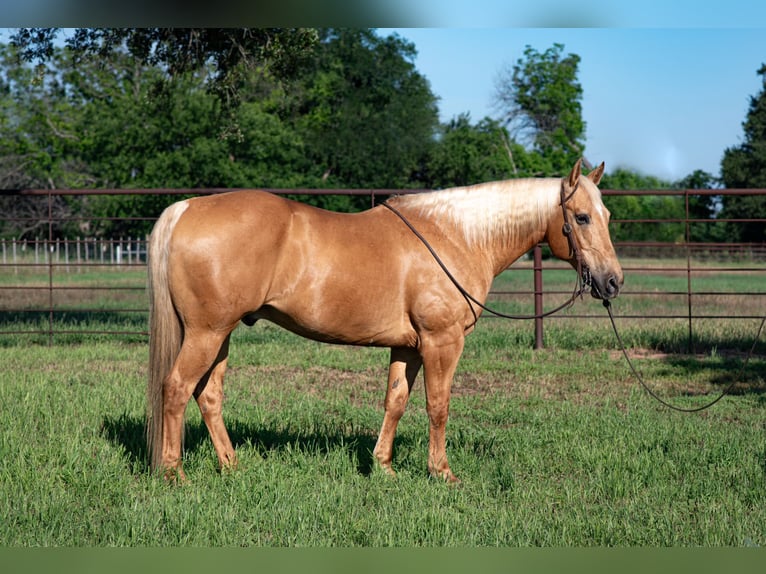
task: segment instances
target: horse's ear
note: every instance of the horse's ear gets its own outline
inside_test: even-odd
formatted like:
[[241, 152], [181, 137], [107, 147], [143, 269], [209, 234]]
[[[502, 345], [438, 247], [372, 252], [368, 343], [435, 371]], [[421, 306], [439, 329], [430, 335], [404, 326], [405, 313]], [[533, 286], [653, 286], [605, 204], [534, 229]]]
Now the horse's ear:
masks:
[[568, 177], [568, 184], [570, 188], [574, 188], [577, 184], [578, 181], [581, 174], [581, 167], [582, 159], [578, 159], [574, 165]]
[[595, 184], [593, 185], [598, 185], [604, 173], [605, 165], [603, 161], [598, 167], [590, 171], [587, 177]]

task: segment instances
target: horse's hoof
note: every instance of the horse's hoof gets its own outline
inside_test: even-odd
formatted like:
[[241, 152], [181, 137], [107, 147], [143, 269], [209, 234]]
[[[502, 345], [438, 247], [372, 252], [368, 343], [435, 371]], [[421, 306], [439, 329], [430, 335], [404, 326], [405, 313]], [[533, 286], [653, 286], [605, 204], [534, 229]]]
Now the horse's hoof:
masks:
[[187, 480], [186, 475], [180, 467], [167, 467], [162, 471], [162, 476], [165, 482], [169, 484], [179, 485], [184, 484]]

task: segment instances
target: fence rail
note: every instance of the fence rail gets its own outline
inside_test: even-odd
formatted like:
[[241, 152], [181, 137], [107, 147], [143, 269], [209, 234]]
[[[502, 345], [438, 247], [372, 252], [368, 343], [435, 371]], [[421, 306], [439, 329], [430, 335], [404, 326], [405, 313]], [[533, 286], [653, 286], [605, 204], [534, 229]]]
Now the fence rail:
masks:
[[107, 239], [101, 238], [79, 238], [73, 239], [0, 239], [0, 261], [4, 268], [12, 267], [17, 274], [19, 267], [34, 265], [53, 265], [60, 266], [67, 272], [81, 269], [90, 265], [129, 265], [146, 261], [146, 239], [130, 238]]
[[[13, 218], [0, 216], [0, 221], [12, 221], [42, 229], [44, 237], [33, 239], [0, 238], [0, 336], [31, 335], [46, 336], [50, 345], [59, 334], [93, 334], [145, 336], [148, 302], [145, 291], [147, 237], [106, 238], [86, 236], [93, 219], [56, 212], [55, 203], [65, 197], [99, 195], [200, 195], [227, 192], [231, 189], [197, 189], [192, 191], [171, 189], [102, 190], [5, 190], [1, 194], [41, 200], [36, 212]], [[619, 256], [627, 261], [624, 267], [626, 274], [682, 275], [687, 278], [685, 289], [658, 288], [652, 291], [626, 290], [623, 296], [663, 299], [684, 299], [672, 312], [645, 311], [623, 314], [620, 318], [644, 320], [687, 320], [690, 347], [694, 320], [728, 318], [747, 320], [763, 317], [766, 303], [766, 244], [693, 242], [689, 238], [689, 225], [724, 221], [734, 224], [749, 222], [765, 223], [766, 219], [705, 220], [692, 217], [689, 211], [689, 196], [766, 195], [766, 190], [717, 190], [601, 191], [606, 196], [674, 195], [685, 197], [686, 212], [684, 218], [660, 219], [613, 219], [614, 223], [647, 225], [672, 223], [685, 225], [687, 235], [683, 241], [669, 242], [648, 241], [615, 243]], [[565, 263], [543, 260], [543, 251], [539, 245], [534, 251], [534, 257], [524, 258], [509, 269], [532, 274], [527, 284], [520, 286], [517, 281], [512, 288], [497, 286], [490, 293], [491, 299], [525, 301], [538, 312], [571, 294], [545, 278], [565, 268], [571, 277], [571, 270]], [[694, 289], [691, 278], [711, 271], [758, 275], [758, 289]], [[424, 190], [349, 190], [269, 189], [272, 193], [302, 195], [352, 195], [369, 197], [371, 206], [392, 194], [417, 193]], [[698, 300], [737, 297], [746, 302], [738, 312], [717, 313], [700, 307]], [[110, 315], [130, 316], [130, 327], [92, 328], [89, 319]], [[79, 225], [85, 236], [68, 239], [55, 238], [54, 227], [66, 222]], [[568, 312], [545, 320], [596, 318], [593, 312]], [[535, 346], [540, 349], [544, 343], [544, 322], [534, 319]], [[103, 217], [100, 221], [119, 222], [125, 219], [118, 217]], [[63, 316], [70, 319], [65, 329], [59, 321]], [[150, 223], [152, 218], [129, 218]]]

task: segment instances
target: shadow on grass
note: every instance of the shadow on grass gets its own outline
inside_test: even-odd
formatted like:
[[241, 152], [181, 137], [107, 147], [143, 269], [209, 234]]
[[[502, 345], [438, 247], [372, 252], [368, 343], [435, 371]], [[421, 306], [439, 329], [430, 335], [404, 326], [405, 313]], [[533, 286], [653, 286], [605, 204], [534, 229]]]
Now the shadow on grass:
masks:
[[[675, 337], [660, 333], [642, 337], [642, 345], [647, 355], [667, 365], [682, 377], [686, 376], [697, 379], [704, 378], [712, 385], [722, 390], [732, 384], [729, 394], [736, 395], [766, 395], [766, 331], [760, 333], [759, 339], [753, 340], [758, 331], [744, 333], [740, 336], [720, 336], [705, 334], [695, 336], [690, 347], [688, 339], [684, 337]], [[641, 371], [639, 362], [635, 366]], [[633, 350], [628, 346], [629, 353]]]
[[729, 394], [736, 395], [744, 395], [753, 394], [762, 395], [766, 394], [766, 360], [761, 356], [750, 358], [749, 362], [745, 364], [747, 357], [745, 353], [727, 354], [713, 358], [688, 355], [670, 355], [664, 358], [663, 362], [686, 373], [691, 377], [703, 373], [709, 373], [708, 380], [710, 384], [723, 389], [732, 384]]
[[[131, 311], [127, 310], [92, 310], [62, 309], [54, 307], [53, 314], [54, 327], [59, 325], [66, 326], [89, 324], [108, 326], [113, 325], [123, 325], [127, 328], [146, 328], [148, 311], [142, 310]], [[18, 324], [43, 323], [48, 326], [50, 310], [9, 310], [0, 312], [0, 326], [8, 328]]]
[[[648, 333], [641, 336], [643, 346], [663, 353], [685, 355], [704, 355], [719, 354], [723, 357], [733, 355], [747, 354], [753, 346], [755, 337], [757, 333], [757, 328], [750, 332], [744, 331], [735, 335], [726, 335], [695, 332], [691, 342], [685, 333], [674, 333], [662, 332]], [[761, 333], [759, 340], [755, 344], [754, 354], [763, 357], [766, 347], [766, 331]]]
[[[338, 450], [345, 450], [351, 460], [356, 460], [357, 472], [368, 477], [373, 471], [373, 457], [372, 452], [376, 439], [369, 434], [332, 432], [304, 434], [235, 421], [228, 424], [229, 434], [235, 449], [246, 445], [254, 447], [260, 456], [266, 459], [273, 453], [289, 448], [322, 454]], [[123, 448], [132, 472], [136, 474], [148, 471], [148, 454], [145, 438], [145, 419], [124, 414], [117, 417], [105, 416], [102, 425], [102, 433], [105, 438], [114, 444]], [[207, 429], [203, 422], [187, 422], [184, 445], [185, 452], [192, 452], [200, 448], [210, 438]]]

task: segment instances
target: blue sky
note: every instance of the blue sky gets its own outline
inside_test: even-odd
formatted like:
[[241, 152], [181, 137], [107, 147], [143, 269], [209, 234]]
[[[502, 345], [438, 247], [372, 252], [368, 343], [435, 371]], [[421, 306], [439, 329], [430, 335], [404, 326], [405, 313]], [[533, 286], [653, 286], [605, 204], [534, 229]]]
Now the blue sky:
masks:
[[[554, 27], [667, 28], [746, 28], [763, 27], [766, 7], [761, 0], [592, 0], [418, 0], [367, 0], [372, 7], [368, 17], [379, 20], [395, 20], [402, 26], [455, 27], [475, 27], [482, 28], [507, 27], [550, 28]], [[384, 8], [383, 15], [377, 10]], [[334, 0], [341, 3], [345, 0]]]
[[413, 42], [419, 52], [414, 65], [430, 82], [433, 93], [438, 96], [441, 119], [445, 122], [460, 113], [469, 112], [474, 122], [487, 115], [493, 116], [492, 99], [497, 75], [504, 66], [513, 66], [528, 44], [541, 53], [556, 43], [564, 44], [564, 52], [578, 54], [581, 58], [578, 78], [583, 88], [583, 117], [586, 122], [586, 157], [594, 164], [605, 160], [608, 172], [622, 166], [670, 180], [680, 179], [698, 168], [718, 176], [724, 149], [742, 143], [742, 123], [745, 119], [750, 99], [764, 88], [757, 71], [766, 61], [766, 29], [740, 26], [712, 28], [672, 27], [672, 20], [662, 27], [576, 28], [379, 28], [379, 35], [395, 33]]

